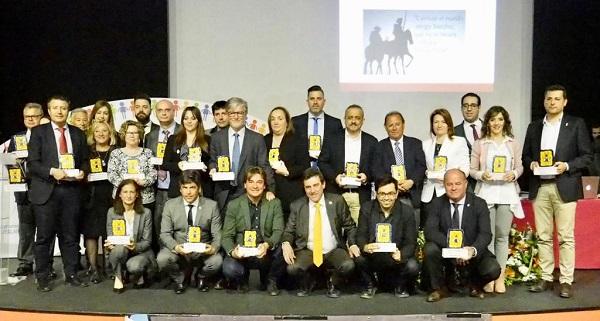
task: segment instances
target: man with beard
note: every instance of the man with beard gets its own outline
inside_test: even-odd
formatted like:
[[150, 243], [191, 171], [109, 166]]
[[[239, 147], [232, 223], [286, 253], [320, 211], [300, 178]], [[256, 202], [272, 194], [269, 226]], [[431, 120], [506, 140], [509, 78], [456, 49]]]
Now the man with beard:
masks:
[[136, 95], [133, 99], [134, 109], [134, 114], [137, 121], [141, 123], [144, 128], [144, 137], [155, 127], [159, 127], [151, 122], [150, 123], [151, 101], [150, 97], [147, 94], [141, 93]]

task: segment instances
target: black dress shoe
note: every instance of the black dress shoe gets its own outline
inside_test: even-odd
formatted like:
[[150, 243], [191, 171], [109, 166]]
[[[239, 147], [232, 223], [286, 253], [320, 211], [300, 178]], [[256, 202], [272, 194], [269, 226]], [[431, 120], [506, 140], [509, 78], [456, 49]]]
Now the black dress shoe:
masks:
[[75, 287], [87, 287], [88, 285], [88, 283], [87, 282], [83, 282], [75, 275], [71, 275], [66, 277], [65, 281], [67, 285]]
[[99, 284], [102, 280], [102, 279], [98, 271], [97, 270], [93, 270], [90, 278], [90, 282], [94, 283], [95, 284]]
[[27, 276], [33, 273], [33, 271], [32, 267], [28, 266], [19, 266], [15, 272], [10, 274], [11, 277]]
[[571, 284], [563, 283], [561, 283], [560, 286], [560, 294], [559, 292], [560, 297], [565, 298], [570, 298], [573, 294], [573, 292]]
[[530, 286], [528, 290], [531, 292], [542, 292], [548, 290], [552, 290], [553, 286], [553, 282], [544, 280], [540, 280], [535, 284], [531, 286]]
[[120, 294], [124, 292], [125, 291], [125, 287], [121, 288], [113, 288], [113, 292], [118, 293], [116, 294]]
[[401, 298], [408, 298], [410, 295], [408, 291], [404, 288], [399, 286], [400, 287], [396, 287], [394, 293], [396, 297]]
[[55, 270], [51, 269], [48, 274], [48, 277], [50, 280], [58, 278], [57, 277], [57, 272], [56, 274]]
[[177, 283], [174, 288], [174, 292], [177, 294], [180, 294], [184, 293], [186, 288], [185, 288], [184, 284], [180, 283]]
[[326, 293], [327, 297], [332, 298], [339, 298], [340, 294], [340, 291], [336, 289], [334, 284], [330, 278], [327, 284], [327, 291]]
[[484, 293], [481, 289], [475, 287], [471, 287], [473, 288], [470, 288], [469, 296], [478, 298], [483, 299], [485, 298], [485, 294]]
[[377, 288], [376, 287], [372, 285], [368, 285], [366, 289], [364, 290], [360, 296], [360, 298], [367, 299], [372, 299], [376, 293], [377, 292]]
[[49, 286], [49, 281], [46, 279], [37, 279], [37, 290], [41, 292], [47, 292], [51, 291], [50, 284]]
[[198, 278], [198, 283], [197, 285], [198, 291], [203, 292], [208, 292], [209, 290], [209, 286], [208, 288], [207, 281], [206, 282], [205, 278]]
[[280, 291], [275, 280], [269, 280], [267, 284], [266, 290], [270, 296], [276, 296], [280, 294]]
[[224, 290], [222, 289], [226, 288], [226, 283], [225, 279], [221, 278], [216, 281], [214, 287], [212, 287], [216, 290]]

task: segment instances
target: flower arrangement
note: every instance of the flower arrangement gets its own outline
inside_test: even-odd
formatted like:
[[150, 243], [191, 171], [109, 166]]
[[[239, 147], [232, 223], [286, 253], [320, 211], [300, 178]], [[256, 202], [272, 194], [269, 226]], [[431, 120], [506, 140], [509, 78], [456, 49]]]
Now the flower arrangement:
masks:
[[537, 242], [537, 238], [533, 228], [529, 225], [522, 231], [517, 230], [515, 225], [512, 225], [509, 237], [509, 255], [506, 268], [505, 277], [505, 284], [510, 285], [517, 283], [532, 283], [540, 279], [541, 275], [541, 269], [539, 265]]

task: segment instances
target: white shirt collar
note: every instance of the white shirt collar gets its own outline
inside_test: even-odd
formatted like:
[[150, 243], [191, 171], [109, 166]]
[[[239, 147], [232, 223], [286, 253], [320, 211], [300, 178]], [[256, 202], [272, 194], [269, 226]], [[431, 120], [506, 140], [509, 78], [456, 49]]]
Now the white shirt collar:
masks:
[[237, 133], [241, 136], [243, 136], [245, 132], [245, 127], [243, 127], [238, 131], [237, 132], [235, 131], [230, 127], [228, 127], [228, 132], [229, 136], [233, 136], [236, 132]]
[[345, 137], [347, 140], [351, 140], [356, 141], [360, 140], [362, 135], [362, 131], [360, 131], [357, 137], [352, 137], [349, 133], [347, 129], [345, 129]]
[[[51, 122], [51, 123], [53, 130], [56, 130], [61, 127], [57, 127], [59, 126], [57, 125], [53, 122]], [[68, 130], [69, 128], [69, 126], [66, 122], [64, 126], [65, 130]]]
[[450, 201], [451, 204], [455, 204], [464, 205], [466, 200], [466, 194], [465, 194], [462, 199], [461, 199], [457, 202], [455, 202], [451, 200]]
[[[325, 205], [324, 194], [324, 192], [320, 199], [317, 203], [319, 203], [321, 206], [322, 209]], [[314, 207], [316, 203], [309, 199], [309, 205], [312, 207]]]
[[561, 112], [559, 116], [558, 121], [555, 123], [550, 123], [547, 119], [548, 115], [546, 114], [543, 120], [543, 124], [546, 125], [560, 124], [562, 121], [563, 115], [564, 117], [564, 112]]
[[324, 111], [322, 111], [317, 115], [315, 115], [309, 112], [308, 113], [309, 119], [316, 118], [314, 117], [321, 119], [325, 118], [324, 117]]

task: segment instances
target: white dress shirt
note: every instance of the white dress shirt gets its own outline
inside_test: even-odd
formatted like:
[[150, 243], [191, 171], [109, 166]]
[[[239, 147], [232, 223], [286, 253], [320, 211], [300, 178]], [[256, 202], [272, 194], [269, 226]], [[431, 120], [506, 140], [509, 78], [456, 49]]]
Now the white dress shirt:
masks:
[[[236, 133], [230, 126], [228, 129], [228, 142], [229, 154], [230, 162], [232, 161], [233, 153], [233, 149], [235, 141], [234, 133], [235, 134]], [[245, 127], [242, 127], [237, 133], [239, 134], [239, 138], [240, 155], [241, 155], [245, 133]]]
[[[326, 204], [325, 200], [323, 195], [319, 201], [321, 212], [321, 217], [322, 243], [323, 255], [328, 253], [337, 247], [337, 242], [334, 234], [331, 227], [327, 213]], [[309, 200], [309, 234], [307, 242], [307, 248], [313, 251], [314, 247], [314, 226], [316, 211], [315, 203]]]
[[[553, 156], [555, 157], [557, 141], [559, 136], [561, 123], [562, 123], [563, 113], [561, 113], [557, 121], [551, 123], [547, 119], [547, 114], [544, 118], [540, 147], [541, 150], [553, 150]], [[552, 179], [556, 177], [553, 175], [543, 175], [539, 177], [542, 179]]]
[[199, 208], [199, 196], [194, 202], [190, 203], [189, 203], [184, 200], [184, 212], [186, 216], [186, 220], [187, 220], [187, 216], [189, 209], [189, 205], [193, 205], [192, 210], [192, 224], [195, 224], [198, 210]]
[[[495, 180], [489, 181], [481, 181], [480, 188], [477, 195], [485, 200], [489, 206], [497, 204], [515, 204], [521, 201], [513, 183], [514, 182], [510, 182]], [[505, 173], [512, 172], [513, 156], [507, 144], [510, 138], [506, 137], [503, 142], [498, 144], [492, 140], [487, 140], [483, 143], [487, 144], [486, 167], [491, 174], [493, 167], [493, 161], [495, 156], [502, 156], [506, 157]]]
[[313, 135], [314, 125], [314, 119], [312, 118], [316, 117], [317, 118], [318, 126], [318, 135], [321, 136], [321, 140], [325, 139], [324, 138], [324, 112], [322, 112], [318, 115], [314, 115], [309, 112], [308, 115], [308, 133], [307, 131], [308, 136]]
[[351, 137], [346, 129], [345, 134], [345, 159], [344, 157], [346, 163], [351, 162], [360, 163], [361, 147], [361, 141], [362, 133], [358, 133], [358, 137]]
[[[58, 158], [58, 162], [60, 165], [60, 138], [61, 134], [58, 126], [53, 122], [51, 122], [52, 127], [55, 138], [56, 148]], [[65, 123], [64, 127], [65, 129], [64, 134], [66, 139], [67, 145], [67, 149], [69, 154], [73, 154], [73, 148], [70, 133], [69, 125]]]
[[455, 213], [454, 212], [454, 208], [453, 204], [455, 203], [460, 205], [458, 207], [459, 223], [459, 229], [462, 228], [462, 219], [464, 208], [465, 201], [466, 199], [466, 194], [462, 199], [457, 202], [452, 202], [454, 201], [450, 200], [450, 206], [451, 222], [453, 216], [457, 214]]
[[[391, 146], [394, 153], [395, 156], [396, 141], [397, 142], [399, 143], [398, 146], [402, 154], [402, 158], [404, 159], [403, 139], [404, 136], [403, 135], [397, 140], [393, 140], [391, 137], [390, 140]], [[395, 164], [398, 165], [400, 164]]]

